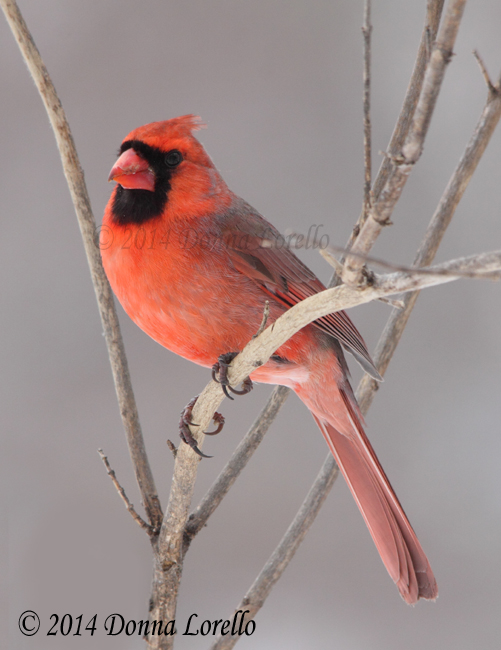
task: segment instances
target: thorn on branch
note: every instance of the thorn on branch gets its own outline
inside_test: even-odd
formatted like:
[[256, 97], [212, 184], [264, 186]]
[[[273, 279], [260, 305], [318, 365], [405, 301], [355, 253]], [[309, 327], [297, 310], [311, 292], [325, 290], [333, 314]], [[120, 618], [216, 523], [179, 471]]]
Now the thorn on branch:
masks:
[[158, 534], [158, 530], [143, 520], [141, 516], [136, 511], [133, 505], [129, 500], [124, 490], [118, 481], [115, 472], [111, 467], [107, 458], [102, 449], [98, 449], [98, 452], [114, 485], [123, 501], [127, 509], [138, 525], [146, 531], [150, 537], [152, 537]]
[[501, 91], [500, 87], [495, 86], [492, 82], [489, 75], [484, 62], [477, 50], [473, 50], [473, 54], [479, 66], [490, 95], [494, 97], [499, 95]]

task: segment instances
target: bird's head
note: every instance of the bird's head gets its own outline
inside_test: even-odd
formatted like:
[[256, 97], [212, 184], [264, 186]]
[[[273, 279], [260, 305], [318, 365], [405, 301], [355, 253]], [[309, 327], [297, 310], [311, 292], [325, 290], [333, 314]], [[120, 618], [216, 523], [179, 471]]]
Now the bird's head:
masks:
[[151, 123], [133, 130], [123, 141], [119, 151], [119, 156], [110, 173], [109, 180], [118, 183], [110, 200], [111, 213], [115, 222], [122, 224], [141, 224], [164, 215], [168, 211], [170, 217], [175, 219], [177, 214], [196, 216], [228, 202], [230, 192], [200, 142], [194, 137], [192, 132], [204, 126], [199, 117], [188, 115], [169, 120]]

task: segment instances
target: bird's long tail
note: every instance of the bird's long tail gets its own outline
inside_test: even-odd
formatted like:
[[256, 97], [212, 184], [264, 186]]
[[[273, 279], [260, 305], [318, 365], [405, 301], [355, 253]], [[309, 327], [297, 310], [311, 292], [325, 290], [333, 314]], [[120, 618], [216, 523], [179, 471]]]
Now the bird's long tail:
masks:
[[[363, 516], [382, 559], [391, 577], [396, 584], [404, 601], [413, 605], [419, 598], [435, 599], [438, 594], [436, 582], [428, 560], [392, 488], [364, 431], [361, 414], [349, 384], [342, 387], [336, 386], [333, 393], [333, 382], [329, 381], [321, 386], [303, 386], [296, 389], [297, 394], [309, 408], [342, 472]], [[326, 404], [326, 399], [330, 399], [330, 408]], [[316, 399], [310, 398], [313, 393]]]

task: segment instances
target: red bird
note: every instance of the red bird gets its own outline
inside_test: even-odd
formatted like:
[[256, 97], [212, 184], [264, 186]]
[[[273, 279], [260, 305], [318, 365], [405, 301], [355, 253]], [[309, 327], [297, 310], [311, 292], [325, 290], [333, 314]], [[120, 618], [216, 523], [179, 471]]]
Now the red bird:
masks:
[[[227, 186], [204, 149], [191, 132], [201, 127], [199, 119], [190, 115], [142, 126], [126, 136], [109, 179], [117, 182], [104, 214], [102, 256], [108, 278], [125, 311], [141, 329], [166, 348], [202, 366], [210, 367], [225, 353], [242, 350], [260, 326], [265, 302], [269, 301], [270, 323], [301, 300], [325, 289], [315, 275], [286, 247], [269, 245], [280, 238], [278, 231], [247, 203], [233, 193]], [[252, 373], [251, 380], [289, 386], [310, 410], [342, 472], [359, 507], [388, 572], [407, 603], [437, 598], [437, 586], [429, 562], [364, 432], [363, 419], [348, 379], [348, 370], [342, 348], [352, 353], [370, 375], [380, 379], [360, 334], [343, 311], [319, 319], [303, 329], [274, 353], [267, 363]]]

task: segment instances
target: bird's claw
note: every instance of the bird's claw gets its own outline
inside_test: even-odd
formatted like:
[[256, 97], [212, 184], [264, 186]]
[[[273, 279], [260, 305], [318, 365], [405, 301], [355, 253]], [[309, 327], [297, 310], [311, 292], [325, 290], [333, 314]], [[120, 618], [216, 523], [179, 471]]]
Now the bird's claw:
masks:
[[213, 380], [220, 384], [225, 395], [227, 397], [232, 400], [235, 399], [229, 394], [228, 390], [237, 395], [244, 395], [250, 392], [253, 387], [253, 383], [249, 376], [242, 381], [242, 390], [237, 390], [230, 385], [228, 378], [228, 369], [232, 361], [238, 354], [238, 352], [230, 352], [219, 356], [218, 361], [212, 367], [212, 376]]
[[[206, 458], [211, 458], [213, 457], [203, 453], [198, 447], [197, 443], [190, 430], [189, 426], [200, 426], [193, 422], [191, 418], [193, 409], [198, 397], [197, 395], [196, 397], [192, 398], [181, 413], [181, 418], [179, 424], [180, 438], [187, 444], [201, 457]], [[217, 424], [217, 428], [213, 431], [203, 432], [207, 435], [216, 435], [222, 430], [225, 422], [224, 416], [217, 412], [215, 412], [212, 419]]]
[[217, 412], [214, 412], [212, 420], [217, 424], [217, 428], [213, 431], [204, 431], [205, 435], [215, 435], [221, 432], [223, 428], [225, 423], [225, 419], [223, 415]]

